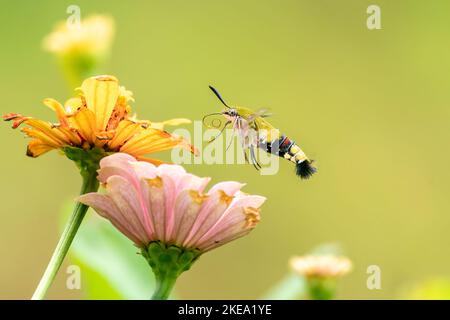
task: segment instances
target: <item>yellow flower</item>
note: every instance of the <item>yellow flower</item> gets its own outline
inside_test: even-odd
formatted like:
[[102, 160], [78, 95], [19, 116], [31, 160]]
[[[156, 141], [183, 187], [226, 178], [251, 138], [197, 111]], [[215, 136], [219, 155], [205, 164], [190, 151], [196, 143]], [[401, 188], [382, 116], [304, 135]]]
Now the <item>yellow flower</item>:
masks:
[[175, 119], [160, 123], [153, 123], [147, 120], [140, 121], [130, 116], [131, 108], [128, 102], [133, 101], [131, 92], [122, 87], [114, 76], [102, 75], [88, 78], [81, 84], [79, 96], [69, 99], [63, 106], [56, 100], [48, 98], [42, 102], [55, 112], [59, 122], [55, 124], [41, 120], [12, 113], [2, 116], [7, 121], [13, 120], [13, 129], [24, 123], [29, 126], [21, 129], [28, 137], [32, 138], [28, 145], [27, 156], [37, 157], [53, 149], [60, 149], [70, 158], [68, 152], [74, 148], [88, 151], [93, 149], [100, 150], [102, 156], [116, 152], [128, 153], [138, 159], [160, 165], [160, 160], [145, 158], [144, 155], [173, 148], [179, 146], [187, 148], [196, 154], [196, 150], [181, 137], [174, 136], [163, 130], [164, 125], [175, 125], [191, 122], [186, 119]]
[[352, 263], [348, 258], [344, 257], [340, 257], [332, 255], [307, 255], [305, 256], [295, 256], [290, 259], [290, 265], [292, 270], [298, 274], [307, 278], [336, 278], [341, 277], [346, 274], [350, 272], [352, 268]]
[[114, 23], [113, 19], [107, 16], [95, 15], [85, 19], [78, 24], [74, 24], [70, 26], [65, 22], [60, 22], [52, 33], [49, 34], [44, 40], [43, 45], [45, 49], [51, 52], [62, 55], [67, 54], [79, 54], [77, 53], [96, 55], [102, 54], [108, 51], [112, 43], [114, 35]]

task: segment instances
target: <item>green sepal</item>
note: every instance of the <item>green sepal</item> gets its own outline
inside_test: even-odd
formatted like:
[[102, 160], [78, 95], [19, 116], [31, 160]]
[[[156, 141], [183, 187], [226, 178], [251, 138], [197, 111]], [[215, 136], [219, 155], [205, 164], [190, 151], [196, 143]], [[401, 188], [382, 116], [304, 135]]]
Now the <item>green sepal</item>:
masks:
[[96, 171], [99, 167], [99, 163], [102, 158], [109, 154], [101, 148], [94, 148], [87, 150], [81, 148], [75, 147], [67, 146], [62, 148], [62, 152], [71, 160], [74, 161], [78, 168], [79, 168], [82, 175]]
[[165, 275], [178, 277], [181, 273], [190, 269], [194, 262], [198, 259], [201, 254], [200, 250], [192, 249], [186, 249], [173, 245], [168, 245], [158, 241], [149, 243], [148, 247], [141, 250], [142, 254], [152, 268], [156, 277], [159, 277]]
[[195, 261], [201, 256], [201, 250], [181, 248], [175, 245], [166, 244], [159, 241], [153, 241], [145, 248], [141, 249], [142, 254], [152, 268], [157, 282], [157, 288], [153, 297], [153, 299], [167, 299], [178, 277], [185, 271], [189, 270]]

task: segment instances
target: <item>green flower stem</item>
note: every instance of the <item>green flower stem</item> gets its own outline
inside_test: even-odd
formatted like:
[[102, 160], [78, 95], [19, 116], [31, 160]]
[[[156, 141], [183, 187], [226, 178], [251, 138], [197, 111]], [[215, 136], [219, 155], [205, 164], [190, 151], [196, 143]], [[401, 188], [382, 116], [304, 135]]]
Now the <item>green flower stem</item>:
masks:
[[89, 54], [83, 54], [78, 52], [74, 53], [64, 54], [59, 57], [59, 62], [66, 78], [71, 93], [74, 88], [80, 86], [83, 80], [89, 77], [97, 74], [96, 70], [101, 63], [100, 62], [106, 57]]
[[178, 277], [185, 271], [189, 270], [193, 263], [200, 257], [201, 253], [199, 250], [181, 248], [175, 245], [167, 244], [157, 241], [150, 243], [147, 247], [141, 250], [142, 254], [152, 268], [155, 275], [157, 286], [151, 300], [164, 300], [168, 299]]
[[170, 276], [166, 275], [161, 277], [161, 276], [156, 278], [156, 285], [157, 285], [154, 293], [151, 299], [154, 300], [166, 300], [168, 299], [177, 279], [177, 276]]
[[334, 297], [336, 289], [336, 279], [332, 278], [327, 278], [313, 277], [308, 279], [307, 279], [309, 295], [310, 299], [315, 300], [330, 300]]
[[[66, 225], [59, 241], [55, 249], [48, 265], [32, 297], [33, 300], [40, 300], [44, 298], [47, 291], [54, 279], [66, 255], [82, 221], [89, 207], [78, 202], [77, 202], [70, 218]], [[96, 177], [97, 175], [96, 171], [98, 167], [98, 161], [90, 161], [80, 160], [82, 161], [77, 161], [83, 181], [80, 194], [98, 191], [99, 184]], [[65, 154], [70, 158], [68, 153]]]

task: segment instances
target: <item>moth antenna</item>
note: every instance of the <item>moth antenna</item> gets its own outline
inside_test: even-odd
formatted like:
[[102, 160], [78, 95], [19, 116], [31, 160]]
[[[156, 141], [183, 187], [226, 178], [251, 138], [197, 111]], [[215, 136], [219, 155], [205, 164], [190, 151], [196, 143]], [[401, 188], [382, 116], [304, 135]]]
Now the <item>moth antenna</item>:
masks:
[[229, 107], [225, 101], [223, 99], [219, 93], [215, 88], [210, 85], [209, 86], [209, 87], [217, 97], [222, 103], [224, 106], [230, 109], [232, 107]]

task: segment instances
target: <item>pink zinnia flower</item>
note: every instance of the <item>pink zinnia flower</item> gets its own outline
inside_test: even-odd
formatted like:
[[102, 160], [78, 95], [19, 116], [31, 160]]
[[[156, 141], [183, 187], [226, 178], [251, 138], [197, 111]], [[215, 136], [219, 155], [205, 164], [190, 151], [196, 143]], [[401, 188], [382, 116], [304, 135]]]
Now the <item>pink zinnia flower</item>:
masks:
[[[138, 161], [128, 154], [118, 153], [101, 159], [98, 179], [106, 189], [106, 193], [91, 193], [80, 196], [79, 201], [94, 208], [99, 214], [109, 220], [118, 229], [138, 246], [154, 270], [157, 279], [166, 276], [167, 269], [175, 269], [174, 273], [178, 275], [188, 268], [201, 254], [247, 234], [253, 229], [260, 220], [259, 209], [266, 199], [262, 196], [245, 194], [239, 190], [245, 185], [234, 181], [222, 182], [215, 185], [207, 192], [203, 192], [211, 178], [201, 178], [186, 172], [181, 166], [163, 164], [157, 167], [147, 162]], [[172, 261], [174, 265], [166, 265], [168, 261]], [[172, 260], [166, 257], [172, 255]], [[165, 254], [166, 258], [160, 259]], [[162, 265], [163, 259], [166, 264]]]
[[101, 159], [98, 179], [106, 189], [106, 194], [92, 193], [81, 195], [79, 201], [95, 209], [99, 214], [109, 220], [139, 247], [144, 247], [155, 240], [176, 245], [180, 247], [198, 249], [205, 252], [249, 233], [260, 220], [259, 208], [265, 201], [264, 197], [256, 195], [248, 195], [240, 191], [244, 184], [232, 181], [215, 184], [207, 193], [203, 193], [211, 178], [201, 178], [186, 172], [181, 166], [164, 164], [157, 167], [147, 162], [139, 161], [127, 154], [119, 153]]

